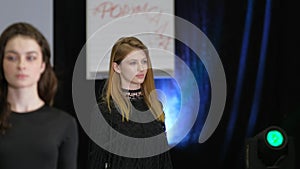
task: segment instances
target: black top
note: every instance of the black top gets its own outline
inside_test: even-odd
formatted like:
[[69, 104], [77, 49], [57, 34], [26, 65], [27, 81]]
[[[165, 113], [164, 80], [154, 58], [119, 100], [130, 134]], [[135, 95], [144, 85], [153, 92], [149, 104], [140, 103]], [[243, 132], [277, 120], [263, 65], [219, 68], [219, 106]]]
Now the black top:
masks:
[[[135, 115], [139, 114], [143, 114], [147, 116], [151, 116], [152, 120], [146, 122], [134, 121], [131, 120], [127, 121], [122, 121], [122, 115], [118, 112], [116, 107], [112, 103], [111, 108], [112, 108], [110, 113], [106, 103], [104, 102], [99, 103], [99, 108], [104, 118], [108, 123], [113, 128], [120, 133], [133, 138], [146, 138], [155, 136], [161, 134], [164, 136], [161, 144], [167, 144], [167, 138], [165, 134], [165, 127], [164, 123], [154, 119], [154, 117], [148, 109], [148, 107], [144, 101], [143, 97], [139, 94], [133, 94], [134, 97], [130, 97], [130, 100], [133, 106], [133, 107], [130, 113], [130, 119], [132, 119]], [[98, 146], [95, 142], [91, 141], [89, 146], [88, 165], [88, 169], [173, 169], [169, 151], [164, 151], [159, 154], [140, 158], [138, 157], [136, 158], [126, 157], [112, 153], [108, 151], [102, 147]], [[101, 133], [100, 137], [110, 138], [107, 143], [111, 146], [126, 146], [125, 144], [118, 142], [118, 145], [112, 143], [116, 142], [114, 137], [109, 136], [109, 133]], [[143, 149], [151, 151], [146, 143], [142, 148]], [[131, 151], [136, 151], [134, 150], [128, 150]]]
[[8, 129], [5, 135], [0, 135], [0, 168], [3, 169], [76, 169], [77, 161], [77, 154], [78, 138], [77, 123], [74, 117], [60, 110], [45, 105], [35, 111], [24, 113], [19, 113], [11, 112], [10, 121], [12, 123], [12, 127]]

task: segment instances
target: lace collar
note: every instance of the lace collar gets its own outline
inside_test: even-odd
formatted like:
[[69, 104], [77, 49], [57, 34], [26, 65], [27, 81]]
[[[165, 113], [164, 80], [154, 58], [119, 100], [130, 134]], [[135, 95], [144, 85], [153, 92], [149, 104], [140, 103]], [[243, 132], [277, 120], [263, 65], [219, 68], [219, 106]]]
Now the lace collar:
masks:
[[139, 99], [143, 98], [143, 96], [141, 88], [139, 89], [134, 90], [122, 89], [123, 93], [124, 91], [125, 96], [132, 100], [133, 99]]

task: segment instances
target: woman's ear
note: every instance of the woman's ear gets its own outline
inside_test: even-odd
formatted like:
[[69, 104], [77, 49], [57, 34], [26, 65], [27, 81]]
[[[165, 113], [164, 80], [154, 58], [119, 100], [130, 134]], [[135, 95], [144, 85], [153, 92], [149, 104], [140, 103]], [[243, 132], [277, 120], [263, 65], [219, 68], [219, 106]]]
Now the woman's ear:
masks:
[[45, 71], [46, 65], [45, 61], [44, 63], [43, 61], [41, 65], [41, 71], [40, 69], [41, 74]]
[[120, 73], [120, 69], [118, 64], [115, 62], [113, 62], [113, 68], [115, 72]]

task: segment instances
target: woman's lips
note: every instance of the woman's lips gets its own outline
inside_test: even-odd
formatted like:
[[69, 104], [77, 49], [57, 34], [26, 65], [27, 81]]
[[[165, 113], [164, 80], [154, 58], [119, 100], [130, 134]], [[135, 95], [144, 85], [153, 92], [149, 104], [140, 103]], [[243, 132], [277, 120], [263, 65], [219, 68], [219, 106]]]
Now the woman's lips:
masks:
[[144, 78], [144, 74], [139, 74], [135, 76], [138, 78]]
[[23, 79], [28, 77], [28, 75], [24, 74], [18, 74], [15, 76], [19, 79]]

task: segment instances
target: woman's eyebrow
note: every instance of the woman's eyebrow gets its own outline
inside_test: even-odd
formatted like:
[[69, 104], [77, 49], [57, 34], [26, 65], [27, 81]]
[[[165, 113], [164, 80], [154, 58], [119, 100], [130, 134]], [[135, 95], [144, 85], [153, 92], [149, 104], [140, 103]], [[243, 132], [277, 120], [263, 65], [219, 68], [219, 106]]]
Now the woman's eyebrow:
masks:
[[[8, 50], [4, 52], [7, 53], [19, 54], [17, 51], [13, 50]], [[33, 51], [30, 51], [26, 52], [26, 54], [36, 54], [39, 52]]]

